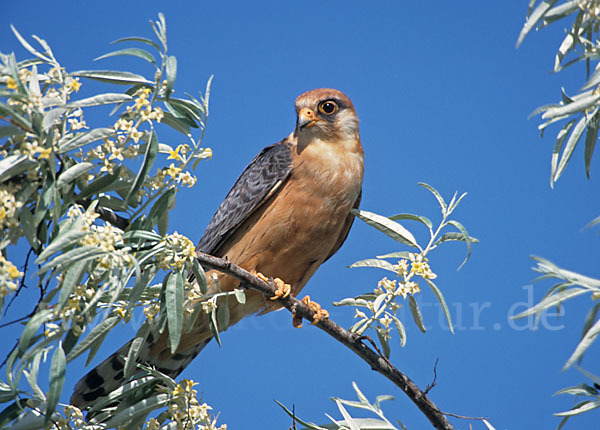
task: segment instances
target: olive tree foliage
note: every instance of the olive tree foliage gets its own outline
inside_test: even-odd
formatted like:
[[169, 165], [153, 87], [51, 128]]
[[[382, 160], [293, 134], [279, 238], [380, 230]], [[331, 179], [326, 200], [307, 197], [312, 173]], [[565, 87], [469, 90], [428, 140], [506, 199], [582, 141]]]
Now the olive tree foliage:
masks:
[[[113, 42], [122, 48], [98, 57], [132, 56], [153, 66], [153, 77], [127, 71], [99, 70], [66, 71], [45, 41], [34, 35], [30, 41], [13, 28], [14, 35], [32, 58], [18, 61], [15, 54], [0, 54], [0, 309], [10, 305], [25, 284], [40, 294], [29, 314], [14, 322], [24, 324], [18, 341], [4, 361], [5, 375], [0, 381], [0, 428], [133, 428], [164, 429], [185, 428], [221, 429], [209, 405], [198, 400], [194, 381], [184, 379], [178, 382], [152, 368], [136, 363], [139, 352], [151, 328], [168, 329], [170, 349], [176, 351], [182, 333], [191, 328], [201, 312], [209, 313], [212, 332], [220, 344], [219, 333], [228, 326], [228, 306], [219, 306], [220, 298], [245, 302], [244, 290], [208, 294], [206, 274], [196, 258], [194, 242], [177, 232], [169, 234], [168, 221], [179, 189], [196, 185], [195, 169], [213, 152], [202, 144], [209, 108], [210, 79], [202, 95], [176, 97], [177, 60], [168, 52], [166, 22], [162, 14], [150, 23], [155, 38], [127, 37]], [[438, 300], [452, 329], [451, 316], [428, 260], [430, 252], [446, 242], [459, 241], [467, 245], [467, 259], [476, 241], [452, 214], [466, 194], [445, 201], [432, 186], [421, 184], [438, 201], [442, 216], [436, 225], [425, 216], [403, 213], [388, 218], [368, 211], [354, 211], [357, 217], [395, 240], [405, 249], [357, 262], [351, 267], [372, 267], [388, 274], [361, 296], [343, 299], [335, 305], [355, 307], [356, 323], [349, 329], [359, 336], [375, 333], [383, 359], [390, 359], [392, 334], [397, 333], [398, 345], [406, 345], [406, 330], [396, 311], [407, 303], [416, 326], [426, 331], [416, 297], [424, 286]], [[88, 365], [112, 329], [133, 319], [134, 313], [144, 319], [125, 358], [126, 383], [94, 404], [85, 421], [81, 410], [61, 402], [68, 363], [86, 353]], [[355, 385], [358, 401], [334, 399], [344, 419], [322, 426], [306, 423], [308, 428], [396, 428], [384, 416], [378, 403], [391, 397], [382, 395], [371, 404]], [[399, 221], [415, 222], [428, 232], [422, 244]], [[168, 145], [158, 135], [170, 128], [181, 134], [182, 145]], [[367, 419], [352, 418], [344, 406], [371, 411], [376, 417]], [[82, 86], [109, 88], [112, 92], [99, 92], [84, 98], [77, 96]], [[23, 261], [11, 261], [18, 243], [30, 249]], [[108, 107], [113, 110], [99, 122], [94, 111]], [[49, 380], [40, 380], [39, 373], [49, 373]]]
[[[538, 127], [542, 135], [549, 125], [557, 126], [558, 130], [551, 158], [550, 186], [554, 184], [565, 170], [577, 145], [583, 141], [585, 173], [589, 179], [591, 171], [591, 162], [598, 136], [600, 116], [600, 45], [599, 37], [600, 23], [600, 0], [572, 0], [560, 2], [556, 0], [530, 0], [526, 21], [518, 38], [517, 47], [534, 28], [542, 28], [567, 18], [570, 23], [565, 29], [565, 36], [556, 53], [553, 71], [558, 72], [567, 67], [583, 63], [586, 75], [581, 81], [582, 87], [570, 96], [562, 89], [559, 103], [541, 106], [531, 116], [541, 115], [542, 122]], [[563, 418], [559, 428], [572, 416], [600, 407], [600, 377], [578, 366], [587, 350], [600, 332], [600, 320], [598, 316], [600, 293], [600, 280], [567, 270], [543, 258], [534, 257], [536, 264], [535, 270], [541, 274], [538, 280], [552, 279], [554, 283], [539, 303], [522, 313], [516, 318], [534, 315], [538, 316], [545, 310], [555, 306], [560, 307], [568, 300], [578, 296], [589, 295], [592, 300], [592, 307], [583, 319], [582, 333], [578, 344], [565, 364], [564, 369], [575, 365], [588, 380], [576, 386], [565, 388], [556, 393], [574, 396], [578, 400], [572, 409], [555, 414]], [[587, 227], [591, 227], [600, 222], [600, 216], [590, 222]]]
[[[142, 306], [146, 319], [135, 338], [142, 341], [153, 321], [171, 331], [171, 345], [176, 347], [185, 324], [199, 309], [184, 309], [184, 299], [201, 294], [206, 283], [199, 282], [197, 288], [184, 288], [189, 272], [202, 281], [202, 268], [194, 261], [194, 243], [178, 233], [168, 234], [168, 214], [180, 188], [194, 186], [196, 179], [192, 172], [202, 160], [212, 155], [210, 149], [201, 147], [208, 112], [210, 80], [203, 95], [174, 97], [178, 61], [167, 51], [166, 22], [161, 14], [151, 25], [155, 40], [131, 36], [114, 42], [126, 47], [99, 58], [121, 55], [133, 56], [153, 65], [155, 75], [148, 77], [126, 71], [102, 70], [66, 71], [44, 39], [34, 36], [31, 43], [13, 28], [13, 33], [33, 58], [19, 61], [14, 54], [0, 54], [0, 202], [0, 302], [15, 298], [24, 284], [39, 291], [39, 301], [23, 320], [25, 325], [17, 343], [5, 361], [6, 375], [0, 383], [0, 401], [6, 405], [0, 412], [0, 428], [82, 428], [88, 425], [78, 409], [60, 404], [67, 364], [84, 353], [90, 362], [110, 330], [120, 323], [129, 321], [135, 308]], [[146, 422], [147, 427], [218, 428], [209, 406], [198, 401], [193, 381], [176, 382], [154, 370], [135, 366], [141, 342], [134, 341], [127, 358], [126, 374], [132, 375], [129, 382], [94, 407], [111, 415], [105, 427], [139, 427], [153, 409], [162, 409], [162, 413]], [[103, 92], [85, 98], [77, 97], [78, 90], [92, 80], [108, 84], [120, 92]], [[114, 105], [111, 114], [99, 128], [85, 121], [100, 105]], [[169, 127], [181, 133], [183, 144], [173, 147], [159, 141], [159, 130]], [[21, 240], [31, 248], [25, 262], [10, 261], [10, 249]], [[117, 409], [106, 405], [135, 394], [140, 398], [121, 402]], [[41, 366], [48, 367], [49, 381], [38, 381]]]

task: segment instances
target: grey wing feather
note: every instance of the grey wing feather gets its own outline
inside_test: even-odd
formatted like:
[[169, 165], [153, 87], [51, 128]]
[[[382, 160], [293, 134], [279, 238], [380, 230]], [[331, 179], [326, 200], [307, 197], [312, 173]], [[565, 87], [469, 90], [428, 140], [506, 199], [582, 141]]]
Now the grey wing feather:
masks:
[[291, 147], [284, 141], [265, 148], [253, 159], [240, 176], [219, 207], [214, 215], [197, 245], [196, 250], [202, 252], [212, 254], [217, 251], [220, 246], [251, 213], [269, 196], [270, 192], [287, 178], [292, 168], [292, 162]]

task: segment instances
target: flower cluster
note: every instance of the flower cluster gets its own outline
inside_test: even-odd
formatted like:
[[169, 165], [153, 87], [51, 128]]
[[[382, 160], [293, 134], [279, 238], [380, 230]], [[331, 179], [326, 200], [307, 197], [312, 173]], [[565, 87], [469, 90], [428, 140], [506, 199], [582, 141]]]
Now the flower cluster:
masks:
[[59, 430], [80, 430], [93, 429], [98, 427], [96, 426], [90, 425], [84, 420], [82, 411], [78, 408], [72, 405], [68, 405], [63, 408], [64, 413], [64, 417], [62, 416], [54, 423], [56, 428]]
[[[228, 426], [224, 424], [217, 427], [217, 418], [211, 416], [210, 411], [213, 409], [205, 403], [200, 403], [197, 398], [197, 391], [193, 388], [196, 384], [193, 380], [183, 379], [171, 392], [172, 400], [169, 406], [169, 412], [171, 420], [177, 424], [177, 429], [190, 430], [195, 428], [199, 430], [226, 430]], [[147, 429], [156, 429], [160, 428], [160, 422], [155, 419], [150, 419], [147, 423]]]
[[22, 202], [17, 201], [13, 193], [11, 188], [5, 187], [0, 187], [0, 229], [8, 228], [15, 229], [20, 225], [17, 217], [18, 211], [22, 206]]
[[15, 281], [24, 275], [22, 274], [12, 262], [8, 261], [1, 253], [0, 256], [0, 298], [4, 297], [10, 293], [16, 290], [18, 286], [18, 281]]
[[156, 260], [160, 268], [166, 270], [180, 270], [187, 261], [192, 261], [195, 256], [195, 248], [194, 244], [191, 240], [175, 231], [173, 234], [165, 236], [163, 240], [165, 245], [164, 249], [156, 256]]

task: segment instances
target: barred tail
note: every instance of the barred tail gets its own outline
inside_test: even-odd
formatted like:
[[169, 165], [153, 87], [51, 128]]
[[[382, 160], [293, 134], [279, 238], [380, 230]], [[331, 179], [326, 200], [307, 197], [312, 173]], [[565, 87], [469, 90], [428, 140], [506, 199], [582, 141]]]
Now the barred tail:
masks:
[[[80, 379], [76, 385], [70, 401], [71, 404], [83, 410], [88, 408], [95, 401], [120, 387], [125, 382], [124, 372], [125, 358], [128, 353], [132, 340], [130, 341]], [[210, 341], [210, 337], [198, 344], [190, 347], [186, 350], [171, 354], [164, 350], [159, 354], [151, 356], [152, 347], [156, 344], [154, 336], [150, 333], [140, 353], [137, 361], [152, 367], [173, 378], [179, 375]], [[167, 331], [160, 336], [168, 335]]]

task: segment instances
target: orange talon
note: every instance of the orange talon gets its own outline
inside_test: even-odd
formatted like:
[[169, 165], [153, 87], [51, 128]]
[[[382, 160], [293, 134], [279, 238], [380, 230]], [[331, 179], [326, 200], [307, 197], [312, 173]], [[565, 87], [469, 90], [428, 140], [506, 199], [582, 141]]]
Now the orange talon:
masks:
[[286, 284], [284, 281], [279, 278], [274, 278], [273, 281], [277, 287], [277, 289], [274, 296], [269, 298], [271, 299], [269, 300], [274, 300], [287, 297], [290, 294], [291, 290], [291, 286], [290, 284]]
[[253, 274], [262, 280], [268, 283], [273, 282], [277, 288], [274, 296], [269, 298], [271, 300], [275, 300], [286, 297], [290, 294], [292, 290], [291, 285], [286, 283], [282, 280], [280, 278], [270, 279], [261, 273], [259, 272], [253, 272]]
[[329, 317], [329, 312], [321, 307], [319, 304], [310, 300], [310, 296], [306, 295], [301, 301], [312, 309], [314, 313], [312, 325], [315, 325], [323, 319]]

